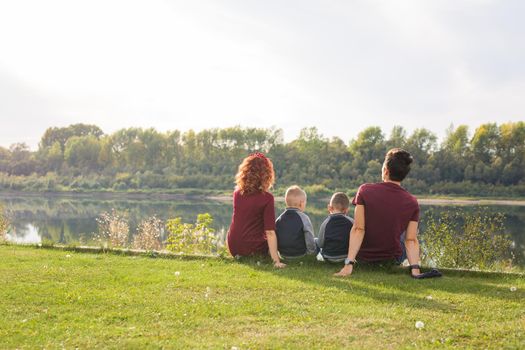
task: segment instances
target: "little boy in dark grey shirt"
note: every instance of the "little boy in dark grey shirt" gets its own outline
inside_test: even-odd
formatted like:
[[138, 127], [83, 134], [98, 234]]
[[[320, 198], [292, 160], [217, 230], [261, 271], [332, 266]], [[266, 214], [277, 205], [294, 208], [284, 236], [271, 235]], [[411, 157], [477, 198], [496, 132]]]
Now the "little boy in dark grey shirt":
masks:
[[285, 200], [287, 207], [283, 213], [276, 219], [276, 232], [278, 243], [278, 251], [282, 258], [295, 258], [303, 256], [307, 254], [314, 254], [316, 249], [314, 238], [313, 227], [309, 218], [304, 212], [306, 204], [306, 194], [299, 186], [293, 186], [287, 189], [285, 196]]
[[336, 192], [331, 198], [328, 208], [330, 214], [321, 225], [316, 243], [321, 254], [324, 259], [333, 262], [337, 262], [344, 261], [348, 254], [350, 231], [353, 225], [353, 219], [347, 216], [350, 203], [348, 196], [342, 192]]

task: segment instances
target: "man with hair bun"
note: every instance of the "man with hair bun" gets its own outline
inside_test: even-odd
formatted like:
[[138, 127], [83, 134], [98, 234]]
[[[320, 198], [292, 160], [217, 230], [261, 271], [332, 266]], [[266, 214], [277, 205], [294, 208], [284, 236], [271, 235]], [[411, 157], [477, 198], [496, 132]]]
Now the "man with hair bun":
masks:
[[411, 277], [418, 278], [437, 277], [442, 275], [436, 270], [422, 274], [418, 265], [420, 255], [419, 244], [417, 239], [419, 215], [419, 207], [417, 199], [400, 185], [409, 172], [413, 159], [409, 152], [399, 148], [394, 148], [387, 152], [382, 168], [382, 182], [378, 183], [364, 184], [360, 186], [352, 202], [355, 206], [354, 215], [354, 224], [351, 231], [347, 257], [344, 266], [336, 276], [347, 276], [352, 273], [354, 262], [359, 261], [373, 262], [393, 260], [401, 264], [407, 257], [410, 265]]

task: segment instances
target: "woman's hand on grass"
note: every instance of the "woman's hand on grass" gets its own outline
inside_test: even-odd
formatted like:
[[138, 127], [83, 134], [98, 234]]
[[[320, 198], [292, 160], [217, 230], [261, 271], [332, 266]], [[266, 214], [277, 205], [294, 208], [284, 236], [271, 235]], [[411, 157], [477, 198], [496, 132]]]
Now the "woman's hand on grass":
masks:
[[270, 256], [274, 262], [274, 267], [277, 268], [282, 268], [286, 267], [286, 264], [280, 262], [280, 260], [278, 252], [278, 248], [277, 238], [276, 234], [274, 230], [265, 230], [269, 249]]
[[338, 273], [334, 274], [334, 276], [339, 277], [344, 277], [348, 276], [352, 273], [353, 269], [353, 265], [349, 264], [350, 265], [345, 265]]
[[287, 265], [283, 263], [278, 261], [279, 262], [275, 262], [274, 265], [275, 268], [285, 268], [286, 266]]

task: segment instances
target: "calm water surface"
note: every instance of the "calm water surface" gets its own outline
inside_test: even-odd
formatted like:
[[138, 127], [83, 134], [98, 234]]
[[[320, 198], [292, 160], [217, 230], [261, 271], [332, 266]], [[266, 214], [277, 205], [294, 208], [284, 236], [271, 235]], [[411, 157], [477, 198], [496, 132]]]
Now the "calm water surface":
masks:
[[[128, 212], [132, 234], [136, 229], [136, 225], [144, 218], [154, 215], [164, 220], [171, 218], [180, 217], [186, 222], [194, 222], [198, 213], [210, 213], [214, 219], [213, 227], [219, 232], [227, 230], [231, 219], [231, 203], [200, 199], [188, 200], [112, 199], [92, 197], [87, 198], [59, 197], [0, 196], [0, 201], [6, 208], [12, 224], [12, 229], [9, 235], [11, 241], [22, 243], [38, 243], [45, 241], [67, 244], [95, 244], [94, 235], [98, 230], [96, 219], [102, 212], [114, 209]], [[505, 206], [484, 206], [491, 213], [502, 213], [506, 216], [505, 222], [507, 231], [515, 243], [514, 251], [519, 265], [525, 265], [525, 206]], [[316, 202], [308, 202], [306, 213], [310, 216], [315, 228], [319, 226], [326, 216], [326, 203]], [[446, 210], [456, 210], [473, 211], [478, 209], [476, 205], [464, 206], [447, 206], [421, 205], [422, 218], [431, 211], [437, 213]], [[285, 203], [276, 203], [276, 214], [283, 210]], [[424, 232], [424, 221], [420, 232]]]

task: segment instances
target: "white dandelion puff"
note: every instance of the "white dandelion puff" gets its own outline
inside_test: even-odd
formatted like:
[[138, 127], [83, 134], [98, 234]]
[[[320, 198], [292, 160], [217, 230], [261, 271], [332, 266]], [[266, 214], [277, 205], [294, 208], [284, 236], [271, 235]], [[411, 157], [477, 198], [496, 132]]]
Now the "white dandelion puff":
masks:
[[261, 262], [259, 261], [257, 261], [257, 266], [261, 266]]
[[415, 327], [418, 329], [420, 329], [424, 328], [425, 325], [424, 324], [422, 321], [418, 321], [415, 323]]
[[174, 274], [175, 276], [179, 276], [180, 275], [180, 271], [175, 271]]
[[517, 287], [513, 286], [511, 286], [510, 289], [511, 292], [515, 292], [517, 289]]
[[427, 298], [425, 299], [429, 300], [433, 300], [433, 297], [430, 295], [425, 297]]
[[71, 256], [72, 255], [68, 254], [64, 257], [69, 258], [71, 258]]

